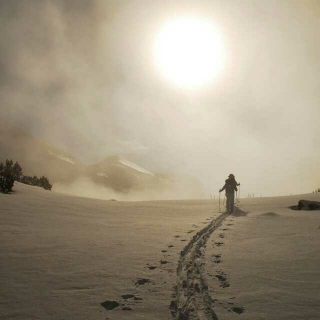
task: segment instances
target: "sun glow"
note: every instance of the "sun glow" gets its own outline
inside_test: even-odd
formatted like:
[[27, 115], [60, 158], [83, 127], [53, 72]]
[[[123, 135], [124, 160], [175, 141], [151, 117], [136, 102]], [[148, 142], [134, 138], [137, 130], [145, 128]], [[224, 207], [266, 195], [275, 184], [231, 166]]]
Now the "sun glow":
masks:
[[211, 21], [197, 18], [185, 17], [171, 21], [161, 29], [155, 41], [154, 52], [156, 65], [161, 74], [170, 81], [181, 87], [193, 88], [202, 86], [209, 83], [214, 80], [221, 71], [224, 65], [225, 59], [225, 54], [221, 38]]

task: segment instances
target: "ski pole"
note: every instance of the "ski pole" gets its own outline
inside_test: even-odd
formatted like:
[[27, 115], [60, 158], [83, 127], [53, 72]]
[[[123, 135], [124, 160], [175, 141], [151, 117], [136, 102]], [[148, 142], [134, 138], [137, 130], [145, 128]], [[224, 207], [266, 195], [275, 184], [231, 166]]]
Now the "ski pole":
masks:
[[219, 193], [219, 214], [221, 212], [220, 209], [220, 190]]

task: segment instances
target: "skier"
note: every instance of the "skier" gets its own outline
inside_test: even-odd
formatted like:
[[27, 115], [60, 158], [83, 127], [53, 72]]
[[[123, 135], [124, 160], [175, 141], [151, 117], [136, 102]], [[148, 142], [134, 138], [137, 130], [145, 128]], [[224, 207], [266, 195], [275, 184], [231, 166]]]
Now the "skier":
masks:
[[226, 192], [226, 196], [227, 200], [226, 205], [227, 203], [227, 211], [228, 213], [232, 213], [234, 209], [234, 195], [235, 191], [238, 191], [237, 186], [240, 186], [240, 183], [237, 183], [233, 174], [230, 174], [225, 182], [225, 184], [222, 189], [219, 190], [219, 192], [222, 192], [224, 189]]

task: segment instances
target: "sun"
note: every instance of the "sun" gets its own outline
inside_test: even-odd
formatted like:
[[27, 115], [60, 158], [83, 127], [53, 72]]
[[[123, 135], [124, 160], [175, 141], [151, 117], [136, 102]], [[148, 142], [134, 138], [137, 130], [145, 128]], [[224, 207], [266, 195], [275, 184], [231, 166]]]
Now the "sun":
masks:
[[199, 87], [207, 84], [213, 81], [222, 71], [225, 61], [225, 52], [220, 34], [211, 21], [204, 19], [192, 17], [181, 17], [167, 23], [159, 32], [155, 38], [154, 49], [155, 64], [160, 73], [166, 78], [180, 87], [191, 88]]

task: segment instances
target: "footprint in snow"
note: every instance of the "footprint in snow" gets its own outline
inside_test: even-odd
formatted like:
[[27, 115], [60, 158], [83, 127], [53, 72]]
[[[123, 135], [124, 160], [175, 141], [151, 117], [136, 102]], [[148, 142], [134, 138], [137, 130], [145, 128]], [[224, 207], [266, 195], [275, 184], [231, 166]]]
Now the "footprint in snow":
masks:
[[143, 285], [147, 283], [150, 283], [151, 282], [150, 279], [142, 278], [138, 279], [137, 280], [135, 283], [137, 285]]
[[242, 307], [234, 307], [233, 306], [232, 311], [239, 314], [241, 314], [246, 310]]
[[220, 287], [227, 288], [225, 287], [230, 287], [230, 286], [226, 278], [222, 275], [216, 275], [215, 277], [221, 282]]
[[214, 263], [218, 263], [216, 264], [221, 263], [221, 259], [219, 258], [221, 258], [221, 254], [217, 254], [219, 255], [214, 255], [215, 259]]
[[130, 311], [133, 309], [130, 307], [126, 306], [121, 308], [123, 309], [122, 310], [126, 311]]
[[124, 294], [126, 295], [122, 295], [121, 298], [125, 300], [135, 298], [135, 295], [129, 294]]
[[148, 266], [149, 270], [154, 270], [158, 267], [155, 266]]
[[105, 300], [107, 301], [102, 302], [101, 305], [103, 307], [107, 310], [112, 310], [116, 308], [120, 305], [117, 301]]

